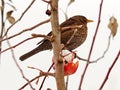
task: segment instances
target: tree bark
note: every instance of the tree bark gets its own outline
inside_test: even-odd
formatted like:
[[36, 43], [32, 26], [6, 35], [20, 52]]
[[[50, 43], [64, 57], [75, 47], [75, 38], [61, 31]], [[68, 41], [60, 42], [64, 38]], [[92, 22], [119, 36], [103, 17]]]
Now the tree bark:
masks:
[[61, 41], [60, 43], [61, 39], [61, 34], [59, 28], [58, 13], [58, 0], [52, 0], [51, 5], [51, 20], [50, 18], [52, 28], [53, 38], [54, 41], [52, 43], [53, 48], [54, 58], [55, 62], [54, 60], [55, 64], [55, 76], [57, 88], [57, 90], [65, 90], [65, 86], [64, 75], [63, 62], [61, 57], [60, 59], [60, 55], [61, 49], [60, 50]]

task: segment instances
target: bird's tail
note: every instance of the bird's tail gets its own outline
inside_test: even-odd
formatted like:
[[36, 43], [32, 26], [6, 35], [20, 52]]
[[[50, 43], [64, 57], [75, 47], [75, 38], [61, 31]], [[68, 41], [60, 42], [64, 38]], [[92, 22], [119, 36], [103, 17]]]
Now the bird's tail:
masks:
[[34, 49], [23, 55], [19, 58], [22, 62], [23, 61], [28, 58], [38, 53], [39, 52], [46, 50], [52, 49], [52, 46], [50, 42], [48, 43], [49, 42], [45, 43], [47, 42], [43, 43]]

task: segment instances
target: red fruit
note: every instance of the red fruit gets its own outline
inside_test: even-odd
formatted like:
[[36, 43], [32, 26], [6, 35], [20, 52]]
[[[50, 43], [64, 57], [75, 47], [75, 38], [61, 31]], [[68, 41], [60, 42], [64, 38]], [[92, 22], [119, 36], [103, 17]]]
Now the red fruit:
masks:
[[68, 63], [64, 65], [64, 75], [66, 76], [67, 75], [71, 75], [75, 73], [79, 65], [79, 64], [78, 60], [76, 63], [70, 62], [68, 62]]
[[[66, 55], [63, 56], [64, 59], [63, 61], [64, 61], [64, 74], [65, 76], [74, 74], [76, 71], [78, 69], [79, 63], [78, 61], [77, 62], [73, 62], [74, 61], [74, 55], [70, 55], [70, 54], [74, 54], [70, 52], [70, 54], [68, 53]], [[54, 58], [52, 60], [53, 63], [54, 63]], [[55, 66], [53, 66], [53, 69], [55, 69]], [[67, 56], [67, 58], [66, 57]], [[68, 59], [68, 58], [70, 58]], [[66, 59], [67, 59], [67, 60]]]

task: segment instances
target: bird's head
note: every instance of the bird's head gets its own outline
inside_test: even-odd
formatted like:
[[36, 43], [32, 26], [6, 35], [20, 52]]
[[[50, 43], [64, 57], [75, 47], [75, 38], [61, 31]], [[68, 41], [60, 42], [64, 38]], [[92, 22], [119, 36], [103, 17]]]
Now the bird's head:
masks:
[[93, 22], [93, 20], [90, 20], [85, 17], [86, 16], [79, 15], [77, 15], [70, 18], [80, 24], [86, 24], [90, 22]]

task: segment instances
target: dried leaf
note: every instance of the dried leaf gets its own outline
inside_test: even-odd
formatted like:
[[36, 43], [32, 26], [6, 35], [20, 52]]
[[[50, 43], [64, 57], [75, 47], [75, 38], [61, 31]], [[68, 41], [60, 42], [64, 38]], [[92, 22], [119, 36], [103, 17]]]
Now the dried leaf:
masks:
[[11, 18], [11, 14], [13, 13], [13, 10], [9, 11], [8, 10], [6, 17], [7, 15], [7, 20], [10, 16]]
[[7, 20], [12, 24], [16, 23], [15, 22], [15, 19], [12, 15], [13, 11], [12, 10], [8, 12], [7, 13]]
[[117, 20], [113, 15], [109, 20], [108, 28], [111, 30], [111, 35], [112, 33], [113, 37], [116, 35], [118, 26]]
[[72, 4], [75, 0], [70, 0], [68, 4], [68, 6]]
[[10, 23], [13, 24], [15, 23], [15, 18], [11, 16], [8, 18], [7, 18]]

